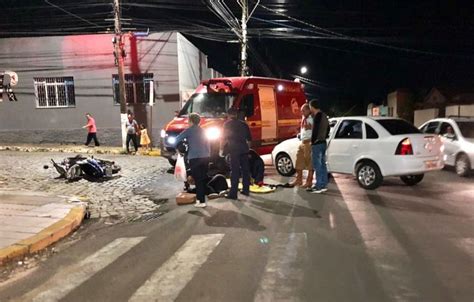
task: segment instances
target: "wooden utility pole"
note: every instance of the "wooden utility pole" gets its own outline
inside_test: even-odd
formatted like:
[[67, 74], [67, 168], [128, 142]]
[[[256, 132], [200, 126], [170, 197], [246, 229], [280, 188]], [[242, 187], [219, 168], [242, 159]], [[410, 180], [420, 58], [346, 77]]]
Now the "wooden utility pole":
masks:
[[247, 76], [248, 74], [247, 57], [247, 47], [248, 42], [247, 33], [247, 24], [249, 16], [248, 7], [248, 2], [247, 0], [243, 0], [240, 2], [242, 9], [242, 22], [241, 26], [242, 30], [241, 53], [240, 72], [241, 77], [242, 76]]
[[125, 150], [126, 146], [126, 132], [125, 123], [127, 119], [127, 111], [125, 95], [125, 89], [124, 66], [124, 59], [125, 53], [124, 46], [123, 37], [121, 29], [121, 19], [120, 5], [119, 0], [114, 0], [114, 13], [115, 35], [113, 41], [116, 64], [118, 67], [119, 91], [120, 109], [120, 125], [122, 132], [122, 145]]

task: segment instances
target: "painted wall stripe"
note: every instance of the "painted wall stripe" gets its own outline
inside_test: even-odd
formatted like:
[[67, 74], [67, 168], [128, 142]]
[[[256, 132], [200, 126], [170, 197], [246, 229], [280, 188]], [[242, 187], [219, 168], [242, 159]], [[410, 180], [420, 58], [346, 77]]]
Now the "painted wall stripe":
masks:
[[270, 249], [267, 263], [260, 283], [256, 293], [254, 301], [258, 302], [277, 301], [298, 301], [298, 293], [303, 283], [304, 275], [304, 268], [305, 254], [307, 243], [307, 238], [306, 233], [293, 233], [289, 234], [277, 234], [275, 238], [270, 241]]
[[193, 235], [189, 240], [185, 242], [181, 248], [158, 269], [153, 274], [135, 293], [130, 299], [129, 302], [154, 301], [174, 301], [178, 296], [181, 291], [193, 277], [194, 275], [206, 261], [211, 253], [219, 244], [224, 236], [224, 234], [209, 234], [207, 235]]
[[101, 270], [113, 262], [143, 240], [146, 237], [136, 237], [132, 238], [120, 238], [116, 239], [95, 253], [83, 260], [77, 263], [60, 270], [47, 281], [39, 287], [24, 296], [21, 301], [49, 302], [53, 301], [57, 301], [63, 298], [70, 292]]

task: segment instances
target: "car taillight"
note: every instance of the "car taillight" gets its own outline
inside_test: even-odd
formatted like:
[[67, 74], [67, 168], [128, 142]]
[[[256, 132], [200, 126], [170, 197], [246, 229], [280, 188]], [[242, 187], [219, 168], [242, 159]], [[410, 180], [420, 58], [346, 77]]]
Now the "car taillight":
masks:
[[396, 150], [395, 156], [396, 155], [413, 155], [413, 150], [411, 142], [409, 138], [405, 138], [407, 139], [403, 139], [399, 144]]

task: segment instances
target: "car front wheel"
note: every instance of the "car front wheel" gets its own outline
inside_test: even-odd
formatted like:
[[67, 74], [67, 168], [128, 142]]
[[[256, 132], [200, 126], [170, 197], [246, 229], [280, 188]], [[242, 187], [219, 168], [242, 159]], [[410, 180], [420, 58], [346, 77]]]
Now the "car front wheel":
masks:
[[369, 161], [365, 161], [358, 164], [356, 168], [356, 172], [357, 180], [360, 186], [365, 189], [372, 190], [377, 188], [381, 185], [383, 181], [383, 177], [378, 166], [373, 162]]
[[294, 175], [295, 171], [293, 163], [289, 155], [285, 153], [280, 153], [276, 158], [276, 160], [275, 165], [278, 173], [283, 176], [288, 177]]
[[469, 160], [467, 156], [468, 155], [462, 154], [458, 156], [455, 163], [455, 168], [456, 172], [459, 176], [464, 177], [468, 176], [469, 173], [471, 168]]
[[402, 176], [400, 178], [406, 185], [411, 186], [415, 185], [422, 181], [424, 177], [424, 174], [420, 174], [416, 175], [412, 175]]

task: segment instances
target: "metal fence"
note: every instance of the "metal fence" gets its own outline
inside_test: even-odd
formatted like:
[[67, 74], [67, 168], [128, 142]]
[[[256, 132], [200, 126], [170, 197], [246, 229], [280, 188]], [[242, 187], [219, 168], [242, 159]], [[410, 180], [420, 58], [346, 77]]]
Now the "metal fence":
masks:
[[48, 77], [46, 78], [34, 78], [34, 83], [36, 102], [38, 108], [50, 108], [75, 107], [75, 101], [74, 82], [73, 77]]

